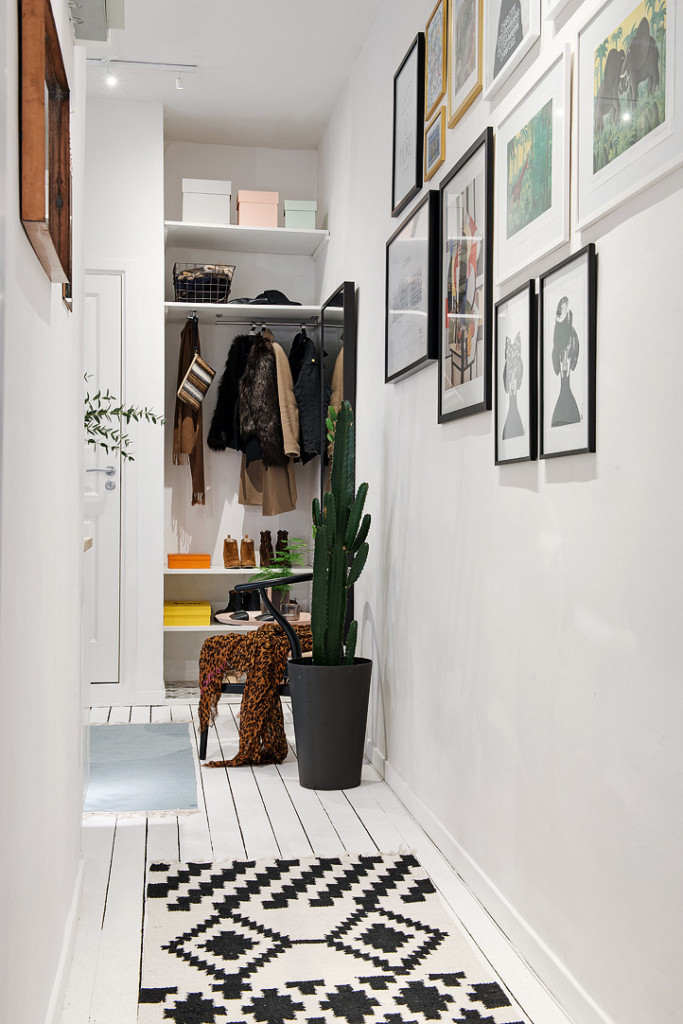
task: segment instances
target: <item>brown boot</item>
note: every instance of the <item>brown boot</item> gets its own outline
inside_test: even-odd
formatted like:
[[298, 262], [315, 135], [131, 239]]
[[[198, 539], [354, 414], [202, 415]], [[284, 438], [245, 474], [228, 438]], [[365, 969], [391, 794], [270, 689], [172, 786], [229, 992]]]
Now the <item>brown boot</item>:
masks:
[[256, 567], [254, 541], [249, 538], [247, 534], [241, 541], [240, 550], [240, 561], [241, 567], [246, 568]]
[[272, 565], [274, 556], [272, 544], [272, 536], [270, 530], [261, 531], [261, 538], [259, 552], [260, 564], [263, 568]]
[[237, 540], [228, 535], [223, 544], [223, 559], [225, 568], [240, 568], [241, 565], [238, 550]]
[[[287, 555], [288, 541], [288, 530], [278, 530], [278, 535], [276, 545], [276, 552], [285, 556]], [[289, 566], [289, 560], [287, 557], [286, 562], [287, 566]]]

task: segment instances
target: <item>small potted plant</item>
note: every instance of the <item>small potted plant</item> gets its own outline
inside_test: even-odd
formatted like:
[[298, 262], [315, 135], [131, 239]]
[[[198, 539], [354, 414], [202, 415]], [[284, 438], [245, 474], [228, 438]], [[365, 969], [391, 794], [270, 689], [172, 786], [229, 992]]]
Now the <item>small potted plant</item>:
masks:
[[[249, 582], [254, 582], [265, 579], [269, 580], [275, 577], [288, 578], [292, 576], [292, 567], [305, 564], [304, 559], [307, 549], [306, 544], [302, 538], [291, 537], [283, 547], [276, 551], [271, 561], [258, 572], [249, 578]], [[290, 590], [289, 585], [285, 586], [272, 585], [270, 599], [274, 606], [278, 609], [289, 601]]]
[[312, 656], [289, 660], [289, 673], [300, 782], [306, 789], [347, 789], [360, 785], [372, 667], [370, 659], [355, 657], [358, 627], [355, 619], [346, 627], [349, 591], [359, 577], [368, 556], [367, 539], [371, 517], [362, 513], [369, 485], [362, 483], [355, 492], [355, 435], [352, 409], [349, 401], [343, 401], [338, 414], [330, 407], [327, 423], [329, 439], [332, 443], [331, 490], [325, 494], [322, 507], [316, 498], [313, 503], [314, 546], [311, 627], [313, 638]]

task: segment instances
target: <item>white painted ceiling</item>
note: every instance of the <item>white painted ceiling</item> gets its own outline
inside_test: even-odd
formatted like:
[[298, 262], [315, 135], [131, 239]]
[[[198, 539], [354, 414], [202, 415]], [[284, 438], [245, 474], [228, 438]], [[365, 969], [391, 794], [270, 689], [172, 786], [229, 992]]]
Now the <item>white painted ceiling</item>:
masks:
[[88, 44], [87, 57], [198, 65], [198, 73], [182, 75], [183, 89], [178, 91], [173, 72], [119, 68], [116, 88], [107, 87], [105, 66], [88, 66], [88, 95], [163, 102], [167, 140], [298, 149], [317, 147], [354, 63], [360, 53], [383, 0], [125, 0], [125, 29], [111, 31], [108, 44]]

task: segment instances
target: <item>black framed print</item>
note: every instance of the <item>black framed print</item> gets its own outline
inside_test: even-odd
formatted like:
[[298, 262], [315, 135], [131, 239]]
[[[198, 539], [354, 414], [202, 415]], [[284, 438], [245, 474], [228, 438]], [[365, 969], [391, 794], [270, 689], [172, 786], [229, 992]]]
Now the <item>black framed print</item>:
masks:
[[494, 344], [495, 384], [495, 465], [534, 460], [537, 454], [537, 340], [536, 299], [534, 281], [529, 282], [499, 301], [495, 307], [495, 340]]
[[386, 251], [385, 374], [385, 383], [397, 381], [410, 375], [438, 357], [438, 268], [439, 246], [439, 192], [435, 189], [429, 192], [387, 242]]
[[489, 126], [442, 182], [440, 188], [440, 299], [438, 423], [491, 409], [492, 272], [493, 204], [493, 131]]
[[545, 458], [596, 451], [596, 352], [597, 260], [595, 245], [591, 243], [540, 277], [540, 293], [540, 457]]
[[422, 187], [422, 170], [424, 135], [425, 37], [421, 31], [416, 36], [394, 76], [393, 89], [393, 147], [392, 170], [392, 216], [397, 217]]

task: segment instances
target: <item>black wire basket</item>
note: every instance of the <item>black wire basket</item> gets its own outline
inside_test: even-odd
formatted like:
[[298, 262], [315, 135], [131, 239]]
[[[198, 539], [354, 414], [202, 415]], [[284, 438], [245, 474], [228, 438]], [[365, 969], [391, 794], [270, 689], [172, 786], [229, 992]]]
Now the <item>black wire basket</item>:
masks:
[[182, 302], [205, 303], [226, 303], [229, 297], [235, 266], [214, 264], [206, 265], [183, 263], [174, 263], [173, 278], [175, 297], [175, 301]]

